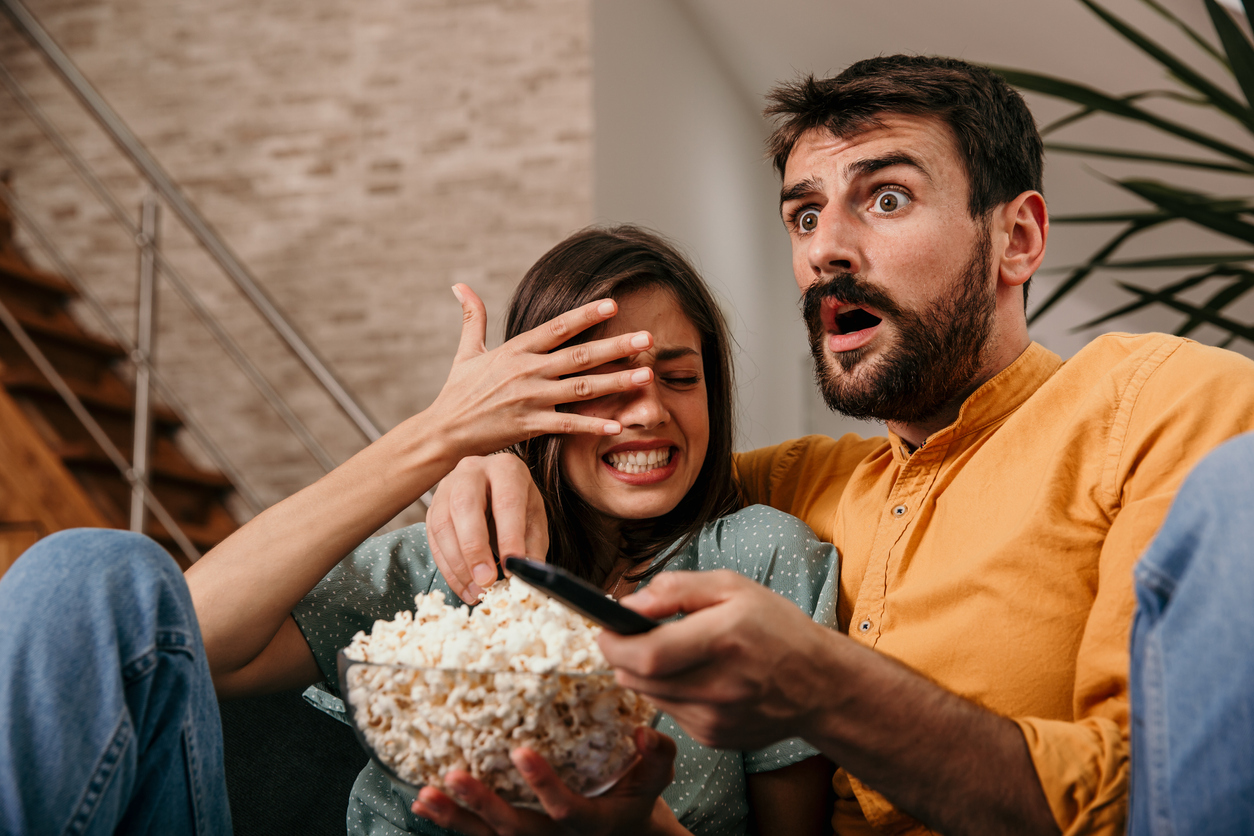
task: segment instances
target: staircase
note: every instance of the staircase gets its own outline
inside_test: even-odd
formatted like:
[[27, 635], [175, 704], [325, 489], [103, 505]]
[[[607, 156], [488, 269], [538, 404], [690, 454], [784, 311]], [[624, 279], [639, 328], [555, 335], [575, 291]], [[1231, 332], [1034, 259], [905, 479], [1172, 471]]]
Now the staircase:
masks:
[[[80, 526], [129, 528], [132, 488], [111, 459], [7, 329], [0, 326], [0, 575], [34, 540], [58, 530]], [[86, 332], [70, 315], [69, 306], [78, 294], [66, 280], [33, 268], [14, 244], [12, 219], [6, 206], [0, 203], [0, 299], [128, 462], [133, 448], [135, 391], [116, 371], [127, 352], [115, 344]], [[224, 503], [233, 486], [222, 474], [197, 468], [178, 447], [175, 439], [184, 422], [173, 411], [158, 404], [153, 409], [153, 443], [147, 472], [151, 490], [189, 540], [202, 554], [238, 527]], [[148, 514], [144, 532], [163, 544], [185, 569], [190, 564], [167, 529]]]

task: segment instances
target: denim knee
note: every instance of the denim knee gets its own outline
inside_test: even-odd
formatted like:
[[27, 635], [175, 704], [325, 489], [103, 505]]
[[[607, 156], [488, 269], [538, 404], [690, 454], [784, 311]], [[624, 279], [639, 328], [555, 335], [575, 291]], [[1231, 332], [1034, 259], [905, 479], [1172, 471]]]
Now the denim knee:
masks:
[[38, 541], [25, 552], [14, 565], [15, 569], [24, 562], [39, 564], [41, 572], [55, 571], [60, 568], [99, 571], [119, 571], [151, 573], [172, 576], [179, 573], [178, 566], [164, 549], [149, 537], [134, 532], [112, 529], [79, 528], [60, 531]]

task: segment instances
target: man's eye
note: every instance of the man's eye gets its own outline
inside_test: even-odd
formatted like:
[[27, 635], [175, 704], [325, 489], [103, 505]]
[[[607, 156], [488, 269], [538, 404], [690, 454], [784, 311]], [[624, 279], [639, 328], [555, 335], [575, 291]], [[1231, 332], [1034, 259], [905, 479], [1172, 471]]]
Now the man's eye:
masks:
[[796, 220], [796, 224], [798, 229], [803, 232], [812, 232], [817, 228], [819, 219], [819, 210], [812, 208], [807, 208], [798, 213]]
[[894, 189], [889, 189], [879, 193], [875, 196], [874, 209], [876, 213], [891, 213], [907, 205], [911, 202], [911, 198], [903, 191]]

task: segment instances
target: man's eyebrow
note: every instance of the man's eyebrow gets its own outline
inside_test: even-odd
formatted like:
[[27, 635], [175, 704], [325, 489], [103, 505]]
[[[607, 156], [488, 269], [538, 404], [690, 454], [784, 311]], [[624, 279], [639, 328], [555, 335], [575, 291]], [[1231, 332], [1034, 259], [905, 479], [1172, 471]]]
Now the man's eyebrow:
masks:
[[848, 165], [843, 173], [846, 181], [871, 175], [880, 170], [894, 166], [903, 165], [915, 168], [930, 184], [932, 180], [930, 172], [916, 157], [904, 152], [892, 152], [881, 156], [857, 160]]
[[780, 195], [780, 206], [789, 201], [797, 199], [809, 194], [821, 193], [824, 189], [822, 180], [811, 177], [807, 177], [795, 183], [783, 186]]

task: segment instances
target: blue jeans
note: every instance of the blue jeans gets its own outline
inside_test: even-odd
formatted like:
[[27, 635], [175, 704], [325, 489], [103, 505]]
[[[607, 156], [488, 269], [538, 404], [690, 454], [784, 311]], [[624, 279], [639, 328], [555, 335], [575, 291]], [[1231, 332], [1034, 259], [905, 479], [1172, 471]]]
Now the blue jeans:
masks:
[[1132, 781], [1129, 833], [1138, 836], [1177, 834], [1254, 834], [1254, 434], [1246, 434], [1221, 445], [1200, 463], [1183, 485], [1162, 528], [1135, 569], [1137, 607], [1131, 645]]
[[82, 529], [52, 534], [28, 550], [0, 580], [0, 833], [28, 836], [47, 834], [230, 834], [231, 828], [222, 759], [222, 737], [217, 704], [189, 591], [174, 561], [151, 540], [127, 532]]

